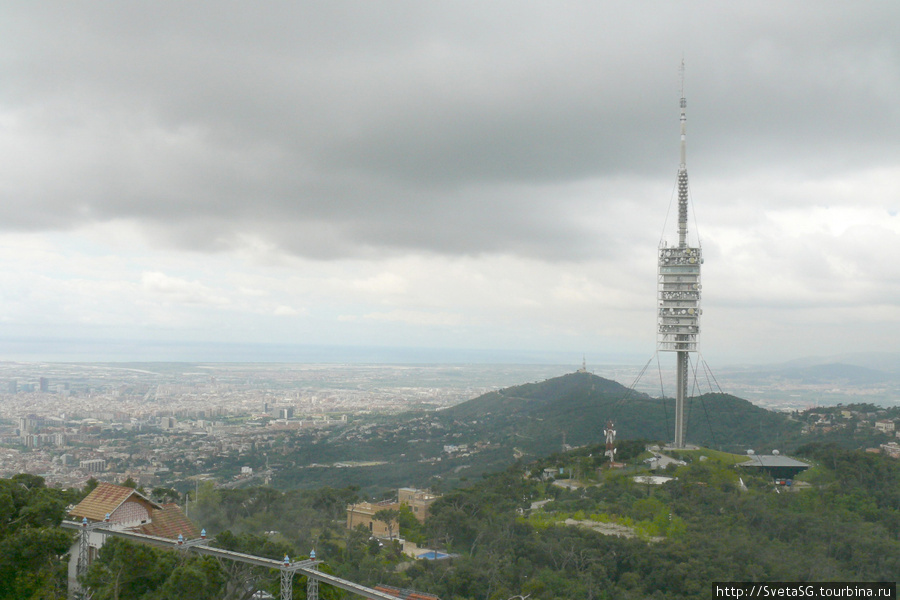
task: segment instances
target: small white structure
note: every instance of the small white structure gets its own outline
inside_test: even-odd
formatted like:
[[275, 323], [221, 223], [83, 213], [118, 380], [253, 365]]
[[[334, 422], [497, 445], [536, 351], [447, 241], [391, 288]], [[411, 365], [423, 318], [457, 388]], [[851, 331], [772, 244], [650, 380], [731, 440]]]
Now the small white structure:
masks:
[[644, 475], [640, 476], [636, 476], [632, 479], [639, 484], [654, 485], [661, 485], [670, 481], [674, 480], [676, 478], [662, 476], [650, 475]]

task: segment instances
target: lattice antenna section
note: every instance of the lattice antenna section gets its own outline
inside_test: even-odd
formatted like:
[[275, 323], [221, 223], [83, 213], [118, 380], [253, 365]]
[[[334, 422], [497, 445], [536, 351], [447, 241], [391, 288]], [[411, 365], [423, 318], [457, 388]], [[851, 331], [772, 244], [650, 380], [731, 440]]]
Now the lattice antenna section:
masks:
[[604, 433], [606, 445], [605, 456], [609, 458], [610, 463], [614, 462], [616, 450], [614, 443], [615, 442], [616, 432], [612, 421], [610, 419], [607, 423]]

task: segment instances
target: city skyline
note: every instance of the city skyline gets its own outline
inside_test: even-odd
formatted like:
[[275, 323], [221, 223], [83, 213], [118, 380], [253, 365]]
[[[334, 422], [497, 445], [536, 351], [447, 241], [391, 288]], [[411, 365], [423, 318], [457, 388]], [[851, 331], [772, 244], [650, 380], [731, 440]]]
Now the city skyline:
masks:
[[900, 43], [892, 31], [900, 10], [891, 2], [757, 3], [742, 7], [695, 2], [646, 6], [611, 4], [344, 3], [248, 6], [237, 3], [133, 3], [112, 10], [89, 3], [4, 6], [0, 98], [0, 278], [0, 360], [109, 360], [109, 348], [121, 348], [122, 360], [160, 360], [171, 347], [174, 360], [216, 360], [215, 348], [267, 347], [266, 360], [278, 360], [277, 347], [350, 347], [392, 350], [418, 348], [492, 357], [571, 355], [571, 363], [647, 358], [655, 351], [656, 247], [674, 221], [681, 59], [687, 63], [684, 86], [690, 107], [691, 232], [698, 232], [705, 253], [703, 355], [713, 363], [778, 361], [813, 355], [895, 351], [900, 328], [900, 128], [895, 98], [900, 90]]

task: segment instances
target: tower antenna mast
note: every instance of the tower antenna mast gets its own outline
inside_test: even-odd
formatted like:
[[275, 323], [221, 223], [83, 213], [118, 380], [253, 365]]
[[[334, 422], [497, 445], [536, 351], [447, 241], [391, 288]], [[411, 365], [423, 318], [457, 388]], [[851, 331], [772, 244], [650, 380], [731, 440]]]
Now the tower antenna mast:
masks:
[[660, 350], [677, 352], [676, 378], [675, 448], [685, 448], [684, 406], [687, 393], [689, 353], [697, 351], [700, 309], [700, 266], [703, 262], [700, 246], [690, 247], [687, 240], [688, 206], [688, 175], [686, 165], [686, 100], [684, 92], [684, 61], [682, 60], [680, 71], [681, 94], [680, 103], [680, 163], [677, 175], [678, 201], [678, 245], [675, 249], [661, 243], [658, 255], [658, 345]]
[[678, 174], [678, 196], [679, 218], [678, 222], [679, 244], [679, 248], [685, 248], [687, 244], [688, 180], [688, 176], [686, 166], [686, 100], [684, 92], [684, 83], [685, 67], [683, 59], [680, 68], [681, 95], [680, 102], [680, 162]]

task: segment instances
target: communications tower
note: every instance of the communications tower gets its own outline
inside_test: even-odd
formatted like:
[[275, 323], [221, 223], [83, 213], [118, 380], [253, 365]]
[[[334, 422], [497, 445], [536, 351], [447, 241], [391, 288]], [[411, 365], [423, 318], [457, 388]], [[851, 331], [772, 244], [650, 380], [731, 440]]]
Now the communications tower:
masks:
[[614, 445], [616, 434], [613, 423], [610, 419], [607, 423], [604, 433], [606, 444], [605, 457], [606, 455], [609, 459], [611, 465], [614, 461], [616, 452]]
[[667, 242], [661, 240], [658, 252], [658, 350], [677, 353], [676, 377], [675, 448], [685, 448], [684, 431], [684, 407], [689, 377], [689, 353], [698, 351], [701, 284], [700, 271], [703, 260], [699, 240], [696, 247], [688, 246], [687, 234], [689, 190], [686, 163], [686, 100], [684, 94], [684, 66], [682, 62], [681, 74], [680, 124], [681, 128], [680, 153], [680, 164], [677, 176], [678, 204], [678, 246], [669, 246]]

